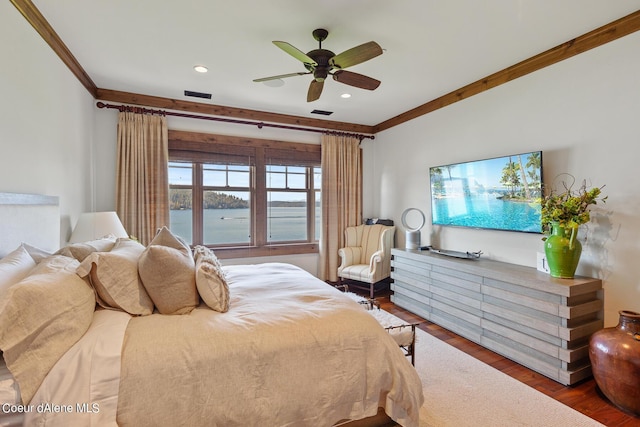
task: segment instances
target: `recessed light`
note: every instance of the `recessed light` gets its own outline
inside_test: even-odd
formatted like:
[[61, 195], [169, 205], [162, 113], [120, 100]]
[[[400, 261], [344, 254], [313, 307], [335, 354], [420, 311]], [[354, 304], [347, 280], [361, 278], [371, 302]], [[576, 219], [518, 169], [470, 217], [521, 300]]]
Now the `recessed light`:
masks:
[[344, 93], [340, 95], [342, 96], [340, 97], [347, 99], [345, 98], [350, 98], [351, 96], [352, 95], [348, 93]]
[[193, 67], [196, 72], [202, 73], [206, 73], [208, 70], [208, 68], [202, 65], [197, 65]]

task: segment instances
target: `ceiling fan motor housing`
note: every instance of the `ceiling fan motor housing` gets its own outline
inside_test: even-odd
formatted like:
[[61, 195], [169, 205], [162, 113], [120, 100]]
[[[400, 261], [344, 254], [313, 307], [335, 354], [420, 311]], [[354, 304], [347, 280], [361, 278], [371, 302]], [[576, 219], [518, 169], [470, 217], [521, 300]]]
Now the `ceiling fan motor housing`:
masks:
[[305, 66], [308, 70], [312, 72], [316, 81], [324, 81], [328, 75], [332, 67], [329, 65], [329, 60], [336, 55], [332, 51], [324, 49], [314, 49], [306, 54], [317, 63], [317, 65], [305, 64]]

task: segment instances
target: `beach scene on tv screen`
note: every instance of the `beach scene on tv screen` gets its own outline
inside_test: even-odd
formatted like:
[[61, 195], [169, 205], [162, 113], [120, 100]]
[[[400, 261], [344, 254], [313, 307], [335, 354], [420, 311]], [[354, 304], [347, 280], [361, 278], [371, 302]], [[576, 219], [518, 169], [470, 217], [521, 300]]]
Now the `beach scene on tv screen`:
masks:
[[542, 152], [533, 152], [455, 164], [431, 167], [430, 172], [432, 212], [432, 224], [437, 225], [456, 226], [537, 233], [541, 233], [541, 212]]

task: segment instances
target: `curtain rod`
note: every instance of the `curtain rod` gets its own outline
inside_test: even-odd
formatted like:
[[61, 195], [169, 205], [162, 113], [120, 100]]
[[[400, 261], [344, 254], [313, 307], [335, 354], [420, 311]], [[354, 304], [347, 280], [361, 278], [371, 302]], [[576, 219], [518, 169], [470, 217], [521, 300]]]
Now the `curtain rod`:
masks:
[[139, 107], [123, 105], [106, 104], [102, 102], [97, 102], [96, 106], [99, 108], [116, 109], [121, 112], [125, 111], [146, 114], [154, 114], [215, 121], [238, 124], [252, 125], [257, 126], [260, 130], [264, 127], [269, 127], [281, 129], [294, 130], [319, 133], [334, 135], [355, 137], [361, 141], [366, 138], [375, 139], [375, 135], [368, 135], [353, 133], [301, 127], [276, 124], [244, 120], [233, 119], [211, 116], [198, 115], [160, 110], [148, 109], [143, 107]]

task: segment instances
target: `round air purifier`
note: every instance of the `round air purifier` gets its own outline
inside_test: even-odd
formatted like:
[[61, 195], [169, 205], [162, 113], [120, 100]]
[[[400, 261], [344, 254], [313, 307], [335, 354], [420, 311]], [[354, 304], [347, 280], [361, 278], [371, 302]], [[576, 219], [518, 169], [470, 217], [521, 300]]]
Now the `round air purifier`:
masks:
[[[421, 237], [420, 230], [424, 225], [426, 220], [423, 212], [416, 208], [408, 208], [403, 212], [401, 222], [406, 231], [405, 234], [405, 249], [418, 249], [420, 246]], [[417, 225], [412, 226], [408, 224], [408, 220]]]

